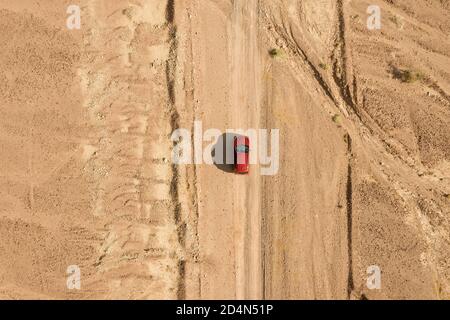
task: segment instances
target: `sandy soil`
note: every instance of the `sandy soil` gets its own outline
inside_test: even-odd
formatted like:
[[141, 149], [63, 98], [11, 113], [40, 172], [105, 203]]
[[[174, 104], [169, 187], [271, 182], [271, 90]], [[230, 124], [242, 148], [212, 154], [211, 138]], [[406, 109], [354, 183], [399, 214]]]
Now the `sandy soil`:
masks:
[[[367, 7], [376, 3], [364, 0], [159, 0], [81, 1], [81, 30], [69, 30], [66, 25], [68, 1], [1, 1], [0, 6], [0, 109], [0, 198], [0, 298], [5, 299], [198, 299], [450, 299], [450, 1], [378, 1], [382, 14], [382, 30], [367, 30]], [[194, 121], [201, 121], [204, 129], [280, 129], [280, 169], [275, 176], [262, 176], [259, 165], [252, 165], [249, 176], [238, 176], [216, 165], [177, 165], [171, 162], [172, 132], [179, 127], [194, 131]], [[370, 290], [366, 285], [368, 266], [378, 265], [382, 272], [382, 289]], [[81, 290], [69, 290], [66, 285], [69, 265], [78, 265], [81, 271]], [[268, 52], [277, 48], [276, 58]]]

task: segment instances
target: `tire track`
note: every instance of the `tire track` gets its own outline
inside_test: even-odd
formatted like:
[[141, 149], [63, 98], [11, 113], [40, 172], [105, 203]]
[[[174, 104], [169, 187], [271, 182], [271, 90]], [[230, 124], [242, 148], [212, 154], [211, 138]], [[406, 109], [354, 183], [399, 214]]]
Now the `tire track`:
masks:
[[[261, 108], [261, 77], [258, 39], [259, 17], [259, 0], [249, 1], [234, 1], [232, 22], [233, 26], [232, 76], [233, 100], [232, 122], [235, 127], [240, 129], [249, 128], [259, 128]], [[262, 295], [262, 281], [261, 226], [261, 211], [260, 196], [261, 190], [259, 170], [255, 165], [246, 182], [241, 176], [236, 176], [234, 183], [234, 224], [236, 232], [235, 241], [236, 299], [260, 299]]]
[[[176, 27], [174, 23], [174, 1], [167, 1], [165, 7], [157, 6], [153, 1], [145, 1], [138, 4], [132, 4], [100, 2], [88, 5], [90, 30], [84, 37], [91, 49], [81, 72], [85, 83], [86, 104], [97, 135], [90, 143], [95, 151], [87, 162], [97, 180], [94, 213], [102, 227], [103, 236], [96, 265], [97, 271], [107, 282], [102, 298], [138, 298], [142, 299], [169, 298], [183, 299], [185, 295], [185, 267], [184, 254], [186, 222], [181, 215], [180, 195], [178, 183], [179, 173], [177, 167], [168, 163], [171, 148], [170, 135], [179, 126], [175, 95], [175, 76], [177, 65]], [[103, 60], [109, 63], [97, 64]]]
[[351, 137], [347, 134], [348, 152], [349, 160], [348, 167], [346, 189], [347, 228], [347, 242], [348, 264], [347, 292], [348, 299], [350, 299], [352, 293], [354, 289], [353, 268], [353, 247], [352, 243], [353, 237], [353, 194], [352, 171], [352, 141]]

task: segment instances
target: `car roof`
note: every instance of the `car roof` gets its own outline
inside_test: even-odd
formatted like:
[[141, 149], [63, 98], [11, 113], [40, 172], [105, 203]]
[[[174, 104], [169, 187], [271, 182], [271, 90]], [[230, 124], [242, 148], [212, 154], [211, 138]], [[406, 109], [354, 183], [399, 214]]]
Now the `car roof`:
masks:
[[235, 138], [238, 144], [244, 144], [248, 146], [249, 144], [249, 137], [245, 136], [236, 136]]

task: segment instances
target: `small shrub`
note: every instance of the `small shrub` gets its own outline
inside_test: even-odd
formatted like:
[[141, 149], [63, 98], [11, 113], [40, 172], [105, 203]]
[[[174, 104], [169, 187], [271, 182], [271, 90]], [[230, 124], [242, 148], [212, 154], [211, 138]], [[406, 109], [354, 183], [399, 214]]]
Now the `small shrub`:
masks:
[[409, 69], [403, 70], [395, 68], [393, 69], [394, 77], [405, 83], [413, 83], [419, 81], [423, 81], [427, 78], [426, 77], [422, 72], [418, 71], [408, 70]]
[[398, 28], [399, 25], [399, 21], [397, 17], [398, 16], [392, 16], [388, 18], [390, 19], [389, 20], [394, 23]]
[[409, 70], [405, 70], [402, 75], [401, 80], [404, 82], [409, 83], [413, 83], [417, 81], [421, 81], [424, 80], [425, 76], [420, 72], [417, 72]]
[[404, 21], [405, 20], [401, 17], [395, 15], [390, 17], [389, 16], [389, 20], [399, 29], [403, 29], [405, 24]]
[[328, 70], [329, 68], [328, 64], [321, 62], [320, 64], [319, 62], [319, 67], [324, 70]]
[[340, 115], [339, 114], [335, 114], [334, 116], [333, 114], [332, 121], [335, 123], [339, 123], [340, 117]]
[[279, 57], [281, 55], [281, 51], [280, 50], [276, 48], [273, 48], [269, 50], [269, 55], [273, 58]]

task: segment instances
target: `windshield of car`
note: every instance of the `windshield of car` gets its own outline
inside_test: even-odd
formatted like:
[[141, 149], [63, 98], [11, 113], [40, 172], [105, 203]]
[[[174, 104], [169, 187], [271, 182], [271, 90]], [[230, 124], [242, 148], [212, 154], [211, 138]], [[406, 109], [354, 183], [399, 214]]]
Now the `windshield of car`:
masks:
[[249, 147], [244, 145], [238, 145], [236, 148], [236, 152], [244, 153], [248, 153], [249, 151]]

